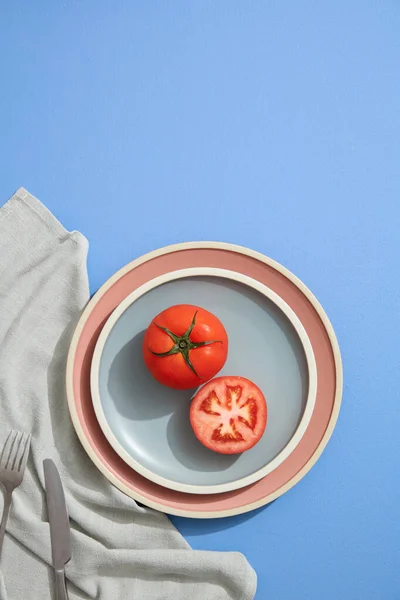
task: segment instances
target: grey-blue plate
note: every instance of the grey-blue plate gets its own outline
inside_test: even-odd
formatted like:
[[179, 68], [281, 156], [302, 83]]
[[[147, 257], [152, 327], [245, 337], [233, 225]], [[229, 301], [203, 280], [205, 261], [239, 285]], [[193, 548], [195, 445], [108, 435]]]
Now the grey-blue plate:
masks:
[[[218, 493], [241, 488], [262, 478], [280, 465], [299, 443], [310, 421], [316, 398], [317, 374], [314, 353], [309, 339], [298, 317], [278, 295], [259, 282], [236, 272], [210, 268], [194, 268], [177, 271], [154, 279], [128, 296], [110, 316], [99, 337], [93, 357], [91, 373], [91, 388], [94, 407], [98, 421], [110, 444], [126, 463], [147, 478], [168, 488], [185, 492], [203, 494]], [[264, 393], [268, 407], [268, 422], [264, 435], [255, 447], [240, 455], [228, 456], [215, 453], [202, 446], [193, 433], [189, 420], [190, 401], [195, 391], [177, 391], [158, 384], [147, 370], [141, 357], [144, 332], [155, 315], [172, 305], [182, 303], [198, 305], [214, 313], [224, 323], [229, 339], [228, 360], [219, 375], [239, 375], [254, 381]]]

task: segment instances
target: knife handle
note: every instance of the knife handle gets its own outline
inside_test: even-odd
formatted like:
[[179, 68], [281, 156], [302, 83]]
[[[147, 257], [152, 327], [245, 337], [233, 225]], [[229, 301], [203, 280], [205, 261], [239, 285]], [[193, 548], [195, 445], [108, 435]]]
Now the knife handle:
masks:
[[65, 571], [63, 570], [55, 570], [55, 574], [56, 600], [68, 600], [68, 596], [66, 586], [65, 575]]

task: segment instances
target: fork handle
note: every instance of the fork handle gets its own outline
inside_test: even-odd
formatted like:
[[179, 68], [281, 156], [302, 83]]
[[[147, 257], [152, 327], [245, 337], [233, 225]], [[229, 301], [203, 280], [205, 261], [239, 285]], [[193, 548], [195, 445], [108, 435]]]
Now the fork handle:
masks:
[[6, 490], [4, 500], [3, 514], [0, 526], [0, 557], [1, 555], [5, 533], [9, 512], [12, 496], [12, 491]]

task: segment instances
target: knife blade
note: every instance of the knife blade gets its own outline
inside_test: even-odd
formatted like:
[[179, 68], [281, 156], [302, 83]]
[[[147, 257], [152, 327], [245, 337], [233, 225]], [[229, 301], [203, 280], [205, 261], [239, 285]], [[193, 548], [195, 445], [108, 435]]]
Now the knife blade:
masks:
[[68, 598], [65, 581], [65, 566], [71, 557], [71, 540], [69, 518], [62, 484], [59, 473], [55, 464], [51, 459], [45, 459], [43, 462], [46, 498], [50, 528], [50, 532], [52, 552], [52, 561], [55, 572], [56, 582], [56, 596], [57, 600], [68, 600]]

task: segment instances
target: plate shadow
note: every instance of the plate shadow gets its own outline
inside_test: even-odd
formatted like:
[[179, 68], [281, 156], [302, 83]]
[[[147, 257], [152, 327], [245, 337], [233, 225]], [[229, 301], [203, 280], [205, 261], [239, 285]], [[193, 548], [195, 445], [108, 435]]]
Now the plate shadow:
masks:
[[189, 411], [190, 413], [190, 402], [184, 401], [179, 404], [169, 420], [167, 427], [167, 435], [168, 443], [173, 453], [179, 462], [186, 467], [192, 470], [202, 472], [220, 472], [225, 470], [232, 466], [238, 459], [241, 455], [225, 455], [216, 453], [210, 450], [201, 444], [196, 437], [190, 424]]
[[115, 357], [111, 365], [107, 383], [109, 393], [115, 405], [116, 410], [121, 414], [133, 420], [152, 420], [172, 413], [183, 403], [189, 401], [195, 390], [177, 390], [163, 386], [154, 379], [144, 364], [142, 352], [142, 348], [145, 331], [142, 331], [126, 344]]

